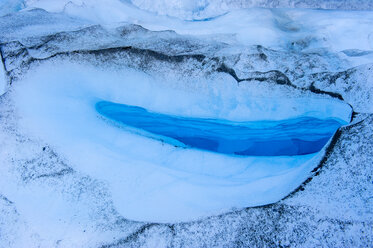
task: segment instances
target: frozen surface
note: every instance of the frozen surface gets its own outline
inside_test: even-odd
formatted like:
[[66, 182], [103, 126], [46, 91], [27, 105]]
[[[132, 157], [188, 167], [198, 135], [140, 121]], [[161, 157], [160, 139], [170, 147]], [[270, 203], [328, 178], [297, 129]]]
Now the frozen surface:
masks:
[[[24, 10], [0, 18], [0, 46], [8, 81], [12, 83], [0, 98], [0, 247], [270, 247], [282, 246], [301, 247], [369, 247], [373, 241], [372, 224], [372, 114], [373, 99], [372, 80], [372, 11], [331, 11], [288, 9], [243, 9], [239, 2], [217, 1], [204, 8], [208, 1], [194, 2], [183, 1], [180, 10], [175, 11], [178, 1], [137, 2], [139, 9], [127, 1], [64, 1], [26, 1]], [[238, 122], [291, 119], [301, 116], [320, 119], [337, 118], [350, 122], [351, 110], [355, 111], [351, 125], [343, 126], [319, 153], [300, 156], [240, 157], [194, 149], [185, 149], [139, 135], [139, 130], [123, 131], [118, 123], [108, 121], [95, 111], [94, 105], [102, 100], [143, 107], [150, 112], [189, 118], [222, 119]], [[289, 1], [280, 3], [318, 7], [352, 9], [358, 6], [368, 10], [367, 2]], [[18, 1], [9, 1], [1, 15], [18, 10]], [[192, 222], [167, 224], [153, 223], [196, 219]], [[164, 4], [149, 12], [141, 10], [160, 3]], [[274, 203], [266, 207], [245, 208], [270, 203]], [[151, 220], [152, 223], [136, 222], [130, 220]], [[263, 2], [259, 4], [277, 4], [281, 2]], [[287, 194], [300, 185], [295, 193]], [[227, 2], [227, 7], [218, 5]]]
[[[208, 116], [214, 118], [236, 112], [236, 119], [247, 119], [264, 118], [247, 113], [240, 105], [253, 104], [268, 118], [277, 108], [268, 108], [268, 99], [250, 99], [250, 93], [231, 84], [231, 91], [221, 95], [215, 95], [214, 90], [226, 88], [224, 80], [216, 78], [211, 90], [197, 92], [200, 86], [212, 87], [211, 83], [203, 82], [183, 88], [172, 89], [172, 82], [162, 82], [141, 72], [129, 70], [119, 73], [102, 71], [91, 67], [59, 63], [58, 69], [51, 63], [32, 72], [14, 88], [14, 100], [22, 116], [22, 128], [53, 145], [76, 166], [77, 170], [108, 182], [116, 208], [128, 219], [146, 221], [166, 222], [185, 221], [223, 212], [236, 207], [256, 206], [275, 202], [296, 188], [306, 178], [319, 159], [323, 152], [310, 155], [297, 156], [257, 157], [238, 157], [198, 150], [176, 147], [139, 135], [135, 132], [125, 132], [111, 123], [102, 121], [94, 106], [98, 99], [123, 102], [140, 106], [151, 106], [155, 110], [163, 110], [167, 113], [184, 113], [188, 116]], [[298, 114], [303, 115], [332, 117], [336, 114], [344, 117], [343, 121], [349, 122], [350, 106], [337, 101], [324, 99], [314, 99], [315, 105], [310, 109], [299, 107]], [[305, 106], [309, 103], [300, 98], [292, 98], [293, 106]], [[281, 119], [294, 113], [284, 109], [276, 115]], [[223, 108], [210, 108], [216, 104], [226, 104], [229, 98], [231, 102]], [[289, 99], [277, 99], [276, 104], [285, 105]], [[177, 96], [178, 102], [172, 100]]]
[[277, 8], [305, 8], [326, 9], [357, 10], [373, 10], [373, 3], [369, 0], [326, 0], [322, 1], [310, 0], [283, 0], [279, 1], [267, 0], [254, 1], [250, 0], [196, 0], [157, 0], [153, 1], [149, 0], [110, 0], [105, 2], [105, 4], [98, 0], [56, 0], [52, 1], [42, 0], [26, 0], [24, 4], [28, 7], [34, 7], [43, 8], [49, 11], [66, 11], [69, 13], [83, 13], [82, 9], [86, 8], [90, 8], [89, 14], [87, 10], [85, 16], [99, 15], [103, 17], [100, 13], [109, 12], [113, 15], [104, 19], [110, 19], [121, 16], [123, 17], [123, 10], [131, 9], [137, 14], [141, 13], [137, 9], [145, 10], [158, 15], [165, 15], [182, 19], [191, 20], [210, 20], [225, 14], [228, 12], [241, 9], [256, 7]]
[[1, 31], [0, 38], [1, 42], [11, 41], [23, 38], [44, 35], [52, 34], [57, 32], [74, 30], [88, 25], [88, 22], [83, 20], [69, 17], [65, 15], [59, 14], [54, 14], [52, 15], [44, 10], [40, 9], [34, 9], [29, 11], [23, 11], [7, 15], [1, 17]]
[[254, 0], [201, 0], [197, 1], [191, 0], [132, 0], [131, 2], [140, 8], [160, 14], [192, 19], [201, 19], [220, 15], [232, 10], [237, 9], [254, 7], [281, 8], [311, 8], [334, 9], [344, 9], [367, 10], [373, 9], [373, 3], [368, 0], [325, 0], [321, 1], [313, 0]]
[[[260, 8], [246, 9], [238, 8], [224, 13], [218, 12], [216, 18], [208, 18], [204, 21], [193, 22], [188, 19], [157, 15], [137, 8], [128, 1], [111, 0], [105, 2], [96, 0], [86, 1], [81, 0], [77, 1], [62, 0], [58, 1], [26, 1], [28, 8], [40, 8], [57, 13], [63, 13], [68, 16], [85, 20], [93, 23], [110, 24], [122, 22], [138, 24], [151, 30], [173, 30], [180, 34], [209, 36], [213, 39], [235, 44], [246, 45], [260, 45], [273, 48], [292, 49], [305, 49], [326, 48], [336, 51], [355, 49], [366, 51], [373, 50], [372, 43], [372, 28], [373, 18], [370, 11], [347, 11], [339, 10], [331, 11], [296, 9], [268, 9]], [[172, 2], [162, 3], [170, 6], [174, 5], [180, 10], [186, 9], [192, 2], [197, 5], [201, 3], [210, 6], [214, 5], [199, 1], [185, 1]], [[159, 7], [159, 10], [168, 11], [167, 8]], [[149, 4], [153, 1], [147, 1], [142, 4]], [[154, 5], [163, 4], [155, 1]], [[356, 5], [361, 4], [359, 1]]]

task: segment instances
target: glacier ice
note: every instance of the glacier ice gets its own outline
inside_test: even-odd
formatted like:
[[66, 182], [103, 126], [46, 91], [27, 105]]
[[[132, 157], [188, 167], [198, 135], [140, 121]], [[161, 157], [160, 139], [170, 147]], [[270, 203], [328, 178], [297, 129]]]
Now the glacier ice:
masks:
[[282, 0], [278, 1], [270, 0], [201, 0], [197, 1], [191, 0], [157, 0], [153, 1], [149, 0], [131, 0], [132, 3], [142, 9], [157, 13], [157, 14], [173, 16], [185, 19], [199, 19], [217, 16], [233, 10], [245, 8], [259, 7], [274, 8], [301, 8], [338, 9], [369, 10], [373, 9], [373, 3], [368, 0], [338, 0], [340, 1], [332, 0], [321, 1], [309, 0]]
[[[235, 119], [245, 120], [282, 119], [293, 116], [314, 116], [324, 118], [336, 117], [347, 123], [350, 119], [351, 107], [337, 100], [320, 98], [307, 99], [296, 97], [288, 99], [251, 97], [251, 92], [222, 78], [215, 78], [214, 83], [203, 81], [174, 89], [171, 82], [162, 82], [158, 79], [135, 70], [126, 70], [119, 72], [102, 70], [69, 62], [60, 63], [57, 69], [53, 63], [48, 63], [27, 74], [26, 78], [14, 86], [13, 98], [22, 117], [21, 127], [35, 137], [39, 137], [51, 144], [74, 164], [76, 169], [107, 182], [112, 193], [115, 206], [122, 215], [131, 220], [162, 222], [186, 221], [224, 212], [230, 209], [267, 204], [277, 201], [285, 196], [306, 179], [321, 157], [324, 151], [308, 155], [286, 156], [239, 157], [199, 150], [181, 148], [139, 135], [135, 132], [124, 132], [115, 125], [105, 122], [96, 111], [95, 104], [102, 99], [145, 107], [168, 113], [183, 113], [187, 116], [197, 116], [227, 118], [230, 114], [235, 113]], [[232, 89], [222, 94], [227, 85]], [[202, 85], [207, 87], [206, 91], [199, 90]], [[280, 112], [278, 106], [284, 106]]]
[[322, 48], [337, 52], [353, 49], [372, 51], [372, 26], [373, 18], [369, 11], [322, 10], [294, 9], [239, 8], [230, 10], [223, 15], [219, 14], [212, 19], [208, 18], [204, 21], [195, 22], [170, 16], [160, 16], [137, 8], [128, 1], [110, 0], [110, 3], [97, 0], [75, 1], [62, 0], [54, 2], [35, 0], [26, 2], [27, 9], [41, 8], [54, 13], [63, 14], [71, 18], [83, 20], [92, 24], [103, 24], [113, 26], [113, 23], [129, 23], [138, 24], [145, 28], [155, 31], [172, 30], [184, 35], [201, 36], [231, 44], [246, 46], [259, 44], [266, 47], [285, 50], [305, 50], [316, 51]]
[[[27, 0], [23, 6], [22, 1], [6, 1], [9, 5], [0, 11], [0, 48], [6, 71], [0, 73], [6, 75], [7, 94], [0, 96], [0, 224], [1, 234], [0, 245], [47, 247], [116, 246], [151, 244], [158, 237], [169, 246], [214, 246], [218, 242], [227, 246], [267, 246], [272, 244], [314, 246], [327, 241], [342, 246], [363, 246], [371, 243], [366, 227], [371, 225], [371, 167], [371, 148], [373, 92], [372, 87], [372, 11], [281, 9], [245, 9], [248, 4], [269, 4], [273, 7], [317, 7], [337, 9], [370, 9], [368, 1], [201, 1], [192, 3], [187, 1], [96, 1], [92, 0], [52, 1]], [[352, 123], [342, 127], [319, 153], [299, 156], [242, 157], [174, 146], [143, 133], [104, 118], [96, 111], [95, 104], [103, 100], [141, 107], [155, 113], [188, 118], [229, 120], [236, 123], [264, 120], [277, 121], [303, 116], [320, 119], [337, 118]], [[167, 222], [199, 220], [183, 224], [151, 224], [128, 220]], [[284, 200], [278, 201], [301, 184], [297, 191]], [[244, 208], [273, 203], [267, 207]]]
[[[174, 0], [112, 0], [103, 2], [99, 0], [59, 0], [55, 1], [37, 0], [26, 0], [23, 4], [27, 7], [32, 7], [43, 8], [49, 11], [57, 12], [62, 11], [69, 13], [84, 13], [80, 10], [88, 7], [92, 10], [85, 12], [84, 17], [95, 15], [101, 19], [109, 19], [126, 16], [123, 14], [125, 10], [132, 10], [139, 16], [145, 17], [136, 9], [145, 10], [158, 15], [163, 15], [188, 20], [204, 20], [219, 16], [231, 11], [256, 7], [275, 8], [303, 8], [326, 9], [357, 10], [373, 10], [373, 3], [369, 0], [326, 0], [322, 1], [310, 0], [284, 0], [280, 1], [266, 0]], [[109, 13], [114, 16], [103, 16], [102, 14], [96, 15], [100, 12], [104, 12]]]

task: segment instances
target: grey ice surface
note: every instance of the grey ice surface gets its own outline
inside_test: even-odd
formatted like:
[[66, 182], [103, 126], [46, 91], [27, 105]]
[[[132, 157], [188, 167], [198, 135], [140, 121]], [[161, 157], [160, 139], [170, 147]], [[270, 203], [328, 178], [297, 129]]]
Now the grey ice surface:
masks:
[[229, 5], [235, 5], [245, 7], [269, 7], [274, 8], [272, 7], [293, 8], [312, 8], [333, 9], [359, 10], [365, 10], [372, 9], [373, 5], [372, 1], [368, 0], [263, 0], [259, 1], [251, 0], [224, 0]]

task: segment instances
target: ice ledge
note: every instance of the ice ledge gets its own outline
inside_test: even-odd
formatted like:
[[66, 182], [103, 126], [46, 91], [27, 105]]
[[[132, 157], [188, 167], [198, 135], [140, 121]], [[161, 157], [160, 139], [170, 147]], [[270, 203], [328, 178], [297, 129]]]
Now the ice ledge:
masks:
[[[304, 114], [303, 115], [312, 117], [321, 118], [337, 118], [342, 120], [348, 123], [350, 123], [352, 117], [353, 111], [352, 107], [344, 101], [340, 100], [323, 98], [313, 98], [309, 97], [311, 98], [297, 99], [300, 108], [304, 110]], [[317, 106], [318, 111], [315, 111], [315, 106]]]

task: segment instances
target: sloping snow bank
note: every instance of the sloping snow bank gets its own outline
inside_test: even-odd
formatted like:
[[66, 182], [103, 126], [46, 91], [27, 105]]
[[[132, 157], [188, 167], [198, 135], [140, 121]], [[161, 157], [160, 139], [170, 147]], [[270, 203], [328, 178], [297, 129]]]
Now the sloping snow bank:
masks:
[[237, 157], [190, 149], [182, 149], [123, 130], [103, 120], [95, 110], [95, 103], [102, 99], [145, 107], [155, 111], [193, 116], [248, 120], [260, 119], [287, 118], [301, 115], [323, 117], [338, 117], [348, 122], [351, 112], [350, 107], [342, 102], [327, 99], [307, 98], [298, 98], [295, 93], [293, 98], [268, 98], [252, 97], [258, 94], [234, 83], [226, 78], [217, 76], [212, 80], [193, 83], [189, 82], [163, 82], [137, 71], [125, 70], [120, 72], [104, 71], [91, 67], [57, 61], [45, 64], [27, 75], [24, 80], [18, 82], [12, 91], [17, 109], [22, 118], [20, 124], [24, 131], [37, 138], [41, 138], [64, 156], [75, 169], [107, 182], [117, 210], [126, 218], [136, 220], [159, 222], [185, 221], [220, 213], [236, 208], [261, 205], [278, 201], [302, 183], [316, 165], [322, 152], [304, 156], [282, 157]]

